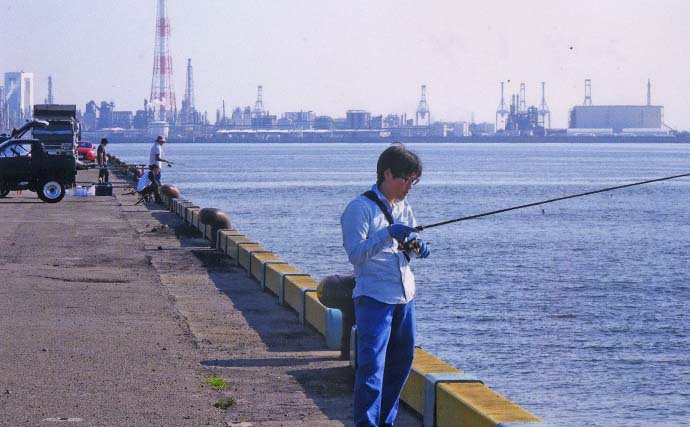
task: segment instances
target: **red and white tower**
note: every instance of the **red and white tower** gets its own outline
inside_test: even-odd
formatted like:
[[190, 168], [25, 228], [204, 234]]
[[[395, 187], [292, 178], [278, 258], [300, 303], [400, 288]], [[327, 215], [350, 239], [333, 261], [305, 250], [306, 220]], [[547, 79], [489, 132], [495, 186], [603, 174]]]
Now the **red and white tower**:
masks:
[[154, 59], [151, 92], [149, 104], [153, 112], [153, 120], [160, 121], [174, 122], [176, 114], [176, 100], [173, 82], [173, 77], [172, 58], [169, 51], [169, 46], [170, 24], [167, 14], [167, 0], [157, 0], [157, 7], [156, 30]]

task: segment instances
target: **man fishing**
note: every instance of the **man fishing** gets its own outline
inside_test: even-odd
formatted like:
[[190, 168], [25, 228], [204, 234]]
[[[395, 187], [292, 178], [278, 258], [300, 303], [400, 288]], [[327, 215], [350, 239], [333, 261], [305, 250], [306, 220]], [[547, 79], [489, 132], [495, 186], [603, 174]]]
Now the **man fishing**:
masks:
[[349, 203], [341, 217], [343, 245], [354, 268], [356, 285], [353, 294], [357, 332], [357, 367], [353, 400], [354, 422], [357, 427], [392, 427], [398, 411], [400, 394], [411, 369], [414, 354], [415, 332], [415, 312], [414, 308], [415, 280], [409, 265], [411, 257], [427, 258], [430, 253], [427, 243], [416, 238], [416, 221], [406, 196], [422, 175], [422, 164], [418, 156], [400, 144], [394, 144], [383, 151], [377, 162], [377, 182], [372, 188]]
[[166, 163], [169, 167], [173, 163], [163, 158], [163, 146], [166, 142], [165, 136], [159, 135], [151, 149], [150, 154], [149, 161], [149, 165], [158, 164], [159, 170], [162, 169], [163, 163]]

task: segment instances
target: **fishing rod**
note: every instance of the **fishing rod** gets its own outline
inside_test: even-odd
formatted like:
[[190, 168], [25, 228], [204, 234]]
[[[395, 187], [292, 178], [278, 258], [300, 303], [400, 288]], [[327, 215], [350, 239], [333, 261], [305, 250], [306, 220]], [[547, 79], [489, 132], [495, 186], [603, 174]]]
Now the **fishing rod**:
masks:
[[625, 188], [647, 184], [686, 177], [690, 177], [690, 173], [677, 175], [647, 180], [628, 184], [605, 188], [572, 195], [565, 196], [537, 202], [497, 210], [449, 220], [432, 224], [419, 226], [415, 227], [418, 232], [426, 229], [462, 221], [470, 220], [501, 213], [550, 203], [558, 201], [591, 195]]
[[133, 164], [121, 165], [109, 164], [102, 166], [95, 163], [89, 163], [85, 165], [84, 169], [100, 169], [105, 168], [109, 170], [118, 170], [135, 168], [138, 169], [144, 169], [148, 167], [148, 165], [142, 164]]
[[177, 165], [185, 167], [192, 167], [188, 165], [183, 163], [176, 162], [170, 161], [165, 161], [169, 164], [167, 165]]

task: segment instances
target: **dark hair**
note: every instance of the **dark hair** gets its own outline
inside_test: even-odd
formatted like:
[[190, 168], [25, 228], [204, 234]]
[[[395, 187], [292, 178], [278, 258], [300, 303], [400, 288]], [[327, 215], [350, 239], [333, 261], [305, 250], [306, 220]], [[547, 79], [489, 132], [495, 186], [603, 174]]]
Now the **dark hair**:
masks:
[[405, 178], [415, 174], [418, 179], [422, 174], [422, 163], [418, 156], [414, 152], [407, 150], [403, 144], [399, 143], [394, 143], [380, 154], [377, 164], [377, 185], [380, 185], [384, 180], [384, 172], [389, 168], [393, 176]]
[[154, 169], [158, 169], [161, 167], [156, 163], [149, 165], [149, 169], [153, 170]]
[[108, 144], [108, 139], [106, 138], [102, 138], [100, 142], [100, 143], [104, 145]]

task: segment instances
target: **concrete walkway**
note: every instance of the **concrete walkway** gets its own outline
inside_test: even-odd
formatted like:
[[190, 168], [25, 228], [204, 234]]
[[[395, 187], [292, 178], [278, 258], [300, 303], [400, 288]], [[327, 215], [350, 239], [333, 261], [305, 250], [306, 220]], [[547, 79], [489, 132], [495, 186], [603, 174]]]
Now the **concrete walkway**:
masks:
[[[114, 179], [116, 197], [69, 197], [57, 204], [44, 204], [30, 191], [0, 199], [0, 258], [0, 426], [37, 426], [74, 421], [75, 425], [102, 426], [351, 426], [352, 372], [345, 362], [337, 360], [338, 352], [325, 350], [323, 338], [312, 330], [299, 326], [295, 312], [277, 305], [275, 297], [260, 290], [244, 271], [237, 269], [171, 213], [156, 205], [134, 205], [135, 196], [123, 194], [127, 183]], [[420, 419], [403, 408], [397, 427], [421, 426]], [[228, 386], [220, 392], [205, 384], [210, 375], [223, 376]], [[95, 182], [97, 171], [80, 171], [79, 181]], [[228, 410], [216, 409], [213, 404], [222, 399], [234, 403]]]

